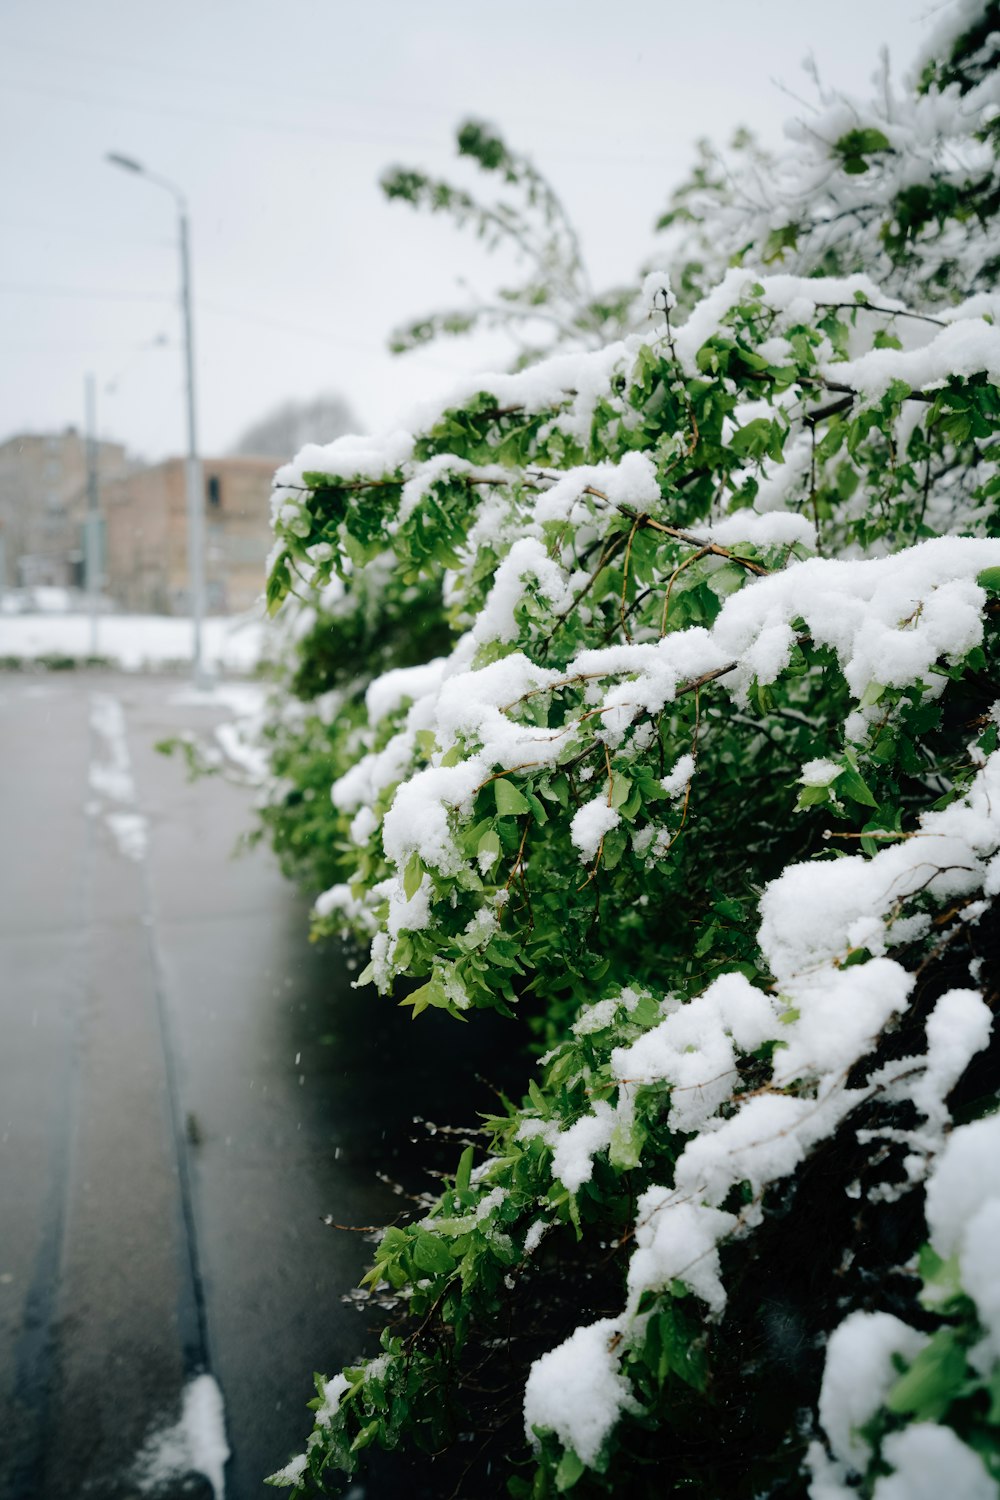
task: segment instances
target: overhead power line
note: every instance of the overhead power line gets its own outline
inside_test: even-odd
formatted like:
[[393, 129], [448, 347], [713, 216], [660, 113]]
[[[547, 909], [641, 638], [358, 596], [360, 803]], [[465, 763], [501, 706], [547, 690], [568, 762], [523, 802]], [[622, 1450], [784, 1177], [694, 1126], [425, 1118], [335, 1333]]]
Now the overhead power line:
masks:
[[[27, 52], [46, 57], [61, 58], [73, 63], [127, 72], [131, 77], [138, 73], [167, 80], [174, 78], [210, 84], [216, 93], [221, 82], [230, 82], [216, 70], [192, 68], [141, 57], [128, 58], [102, 50], [69, 48], [17, 39], [4, 38], [5, 50]], [[381, 97], [344, 91], [338, 78], [337, 102], [347, 106], [377, 109], [382, 115], [399, 111], [407, 121], [417, 114], [447, 122], [446, 129], [462, 114], [471, 112], [467, 107], [425, 98], [403, 97], [397, 94]], [[526, 125], [579, 138], [581, 128], [586, 128], [588, 118], [570, 119], [563, 115], [530, 111], [524, 114], [519, 108], [519, 118]], [[321, 72], [313, 75], [312, 83], [302, 69], [296, 71], [296, 87], [303, 94], [328, 88], [329, 76]], [[242, 84], [257, 91], [273, 89], [275, 80], [272, 74], [251, 75], [242, 69], [238, 77]], [[594, 129], [594, 136], [604, 136], [599, 122]], [[407, 132], [407, 143], [414, 138]], [[614, 160], [630, 160], [616, 156]]]
[[[370, 358], [384, 359], [391, 357], [386, 347], [350, 339], [315, 326], [306, 326], [243, 309], [197, 298], [197, 306], [206, 313], [258, 325], [298, 337], [303, 337]], [[108, 289], [71, 287], [35, 284], [0, 283], [0, 294], [46, 297], [68, 297], [89, 300], [107, 300], [172, 304], [177, 300], [171, 296], [123, 292]], [[417, 351], [413, 357], [423, 363], [455, 373], [464, 373], [466, 366]], [[26, 347], [33, 349], [39, 347], [32, 344]]]
[[401, 126], [400, 133], [391, 135], [371, 135], [339, 127], [303, 126], [284, 120], [256, 118], [242, 115], [181, 108], [103, 94], [95, 95], [73, 89], [62, 89], [0, 78], [0, 87], [36, 96], [59, 99], [111, 111], [126, 110], [225, 126], [250, 129], [273, 133], [321, 139], [342, 144], [364, 145], [396, 150], [401, 147], [419, 146], [421, 150], [443, 152], [450, 149], [440, 138], [420, 139]]
[[162, 236], [144, 236], [120, 233], [116, 230], [106, 229], [103, 233], [91, 223], [60, 223], [26, 220], [19, 217], [0, 215], [0, 227], [15, 229], [20, 233], [27, 231], [77, 238], [101, 238], [105, 243], [111, 238], [115, 244], [126, 243], [175, 250], [175, 240]]
[[[179, 78], [210, 84], [216, 91], [220, 83], [219, 70], [190, 68], [141, 58], [128, 58], [113, 55], [103, 50], [69, 48], [4, 38], [4, 50], [28, 52], [47, 57], [61, 58], [77, 64], [95, 65], [127, 72], [130, 76], [140, 73], [164, 79]], [[408, 117], [418, 113], [446, 118], [449, 113], [448, 106], [438, 103], [428, 103], [427, 99], [383, 98], [347, 94], [338, 85], [337, 102], [351, 106], [367, 106], [381, 110], [402, 110]], [[242, 69], [239, 76], [243, 85], [255, 89], [274, 89], [274, 74], [249, 75]], [[329, 75], [316, 75], [315, 87], [328, 87]], [[308, 88], [308, 83], [300, 71], [296, 75], [298, 88]]]
[[[75, 90], [53, 88], [16, 80], [0, 79], [0, 87], [36, 96], [56, 99], [111, 111], [124, 110], [233, 128], [328, 141], [332, 143], [408, 152], [414, 148], [437, 155], [451, 155], [453, 150], [450, 138], [415, 136], [403, 121], [397, 134], [372, 134], [338, 126], [302, 125], [285, 120], [258, 118], [244, 115], [188, 109], [107, 95], [94, 95]], [[546, 146], [544, 159], [583, 162], [593, 165], [616, 166], [631, 165], [657, 170], [665, 169], [665, 159], [643, 155], [608, 155], [599, 151], [567, 151]]]
[[173, 303], [176, 299], [165, 294], [135, 293], [113, 289], [70, 287], [53, 285], [9, 283], [0, 283], [0, 293], [31, 296], [60, 296], [85, 299], [137, 302]]
[[[197, 307], [204, 312], [266, 327], [289, 334], [314, 340], [372, 358], [386, 359], [392, 357], [385, 345], [376, 345], [345, 338], [337, 334], [329, 333], [320, 328], [291, 323], [256, 313], [196, 298]], [[466, 366], [416, 351], [416, 357], [429, 365], [459, 374], [466, 373]]]

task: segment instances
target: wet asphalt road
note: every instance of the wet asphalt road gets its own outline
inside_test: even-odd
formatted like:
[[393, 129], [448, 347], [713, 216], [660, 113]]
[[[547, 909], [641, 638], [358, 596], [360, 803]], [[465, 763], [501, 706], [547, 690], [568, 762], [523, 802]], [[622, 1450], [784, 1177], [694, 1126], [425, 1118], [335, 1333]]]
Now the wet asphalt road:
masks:
[[[400, 1204], [374, 1174], [405, 1151], [410, 1119], [439, 1090], [438, 1071], [460, 1028], [436, 1016], [411, 1026], [393, 1006], [354, 992], [339, 956], [308, 945], [306, 908], [263, 847], [234, 859], [234, 845], [252, 823], [252, 793], [214, 778], [190, 784], [179, 762], [158, 755], [154, 742], [189, 726], [205, 734], [233, 714], [224, 708], [184, 704], [180, 679], [76, 674], [0, 674], [0, 1496], [3, 1500], [124, 1499], [144, 1492], [134, 1465], [152, 1436], [177, 1419], [184, 1382], [206, 1368], [222, 1388], [231, 1456], [224, 1478], [229, 1500], [277, 1493], [260, 1480], [304, 1445], [313, 1369], [331, 1373], [371, 1344], [363, 1315], [341, 1299], [360, 1277], [371, 1248], [360, 1235], [340, 1234], [321, 1223], [324, 1213], [347, 1225], [385, 1222]], [[475, 1091], [473, 1060], [455, 1058], [457, 1119], [488, 1102]]]

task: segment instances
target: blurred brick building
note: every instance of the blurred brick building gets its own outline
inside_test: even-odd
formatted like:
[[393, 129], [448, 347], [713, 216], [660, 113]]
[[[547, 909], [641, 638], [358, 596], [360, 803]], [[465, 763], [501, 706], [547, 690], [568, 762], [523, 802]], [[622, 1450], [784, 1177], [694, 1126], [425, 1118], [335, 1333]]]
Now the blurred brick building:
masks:
[[[107, 589], [112, 598], [129, 612], [186, 613], [191, 604], [188, 595], [186, 469], [185, 459], [176, 458], [134, 471], [101, 488], [101, 508], [106, 522]], [[278, 458], [231, 457], [204, 460], [206, 563], [206, 607], [212, 613], [236, 613], [253, 607], [263, 591], [265, 561], [273, 540], [270, 530], [270, 489]]]
[[[84, 436], [72, 426], [57, 434], [17, 434], [0, 445], [0, 589], [43, 586], [73, 587], [82, 584], [83, 558], [83, 530], [87, 504], [87, 445]], [[121, 480], [127, 470], [126, 450], [120, 444], [102, 441], [96, 445], [99, 489]]]

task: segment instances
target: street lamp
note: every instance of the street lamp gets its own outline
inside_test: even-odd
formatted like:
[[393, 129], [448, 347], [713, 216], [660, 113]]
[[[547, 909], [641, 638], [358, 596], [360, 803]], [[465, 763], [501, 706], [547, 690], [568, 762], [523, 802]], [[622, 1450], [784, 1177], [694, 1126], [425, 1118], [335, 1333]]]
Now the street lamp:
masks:
[[110, 151], [105, 158], [111, 164], [144, 177], [148, 181], [163, 188], [173, 196], [178, 210], [184, 340], [188, 450], [186, 469], [186, 487], [188, 534], [188, 556], [193, 636], [192, 666], [195, 682], [200, 685], [204, 679], [202, 648], [205, 585], [204, 568], [204, 510], [202, 469], [197, 446], [193, 344], [193, 329], [187, 205], [182, 192], [169, 180], [148, 170], [133, 158]]

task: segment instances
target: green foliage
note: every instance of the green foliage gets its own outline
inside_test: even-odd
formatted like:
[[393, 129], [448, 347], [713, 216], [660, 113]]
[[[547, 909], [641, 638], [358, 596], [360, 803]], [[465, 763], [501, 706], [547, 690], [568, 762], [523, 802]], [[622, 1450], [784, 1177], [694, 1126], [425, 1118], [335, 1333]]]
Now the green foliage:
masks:
[[868, 171], [870, 165], [868, 158], [871, 154], [893, 150], [890, 141], [881, 130], [869, 127], [849, 131], [835, 142], [834, 149], [840, 157], [844, 171], [850, 175], [858, 175]]
[[[921, 302], [897, 303], [866, 278], [758, 274], [750, 250], [681, 327], [667, 282], [652, 288], [653, 327], [619, 344], [467, 391], [404, 444], [387, 439], [380, 460], [337, 444], [276, 496], [277, 553], [268, 598], [295, 626], [283, 683], [290, 699], [269, 730], [282, 793], [264, 812], [284, 861], [324, 894], [316, 924], [370, 947], [366, 979], [413, 1010], [500, 1011], [543, 1053], [519, 1100], [501, 1101], [480, 1160], [468, 1151], [427, 1211], [384, 1231], [366, 1285], [396, 1305], [377, 1358], [320, 1385], [303, 1468], [281, 1480], [304, 1492], [373, 1444], [435, 1452], [481, 1422], [508, 1458], [513, 1496], [647, 1494], [666, 1461], [678, 1492], [746, 1497], [800, 1493], [827, 1339], [849, 1310], [879, 1304], [929, 1329], [930, 1341], [893, 1384], [869, 1434], [873, 1457], [862, 1494], [890, 1467], [882, 1439], [916, 1421], [945, 1424], [996, 1470], [996, 1370], [976, 1347], [986, 1325], [952, 1265], [923, 1250], [924, 1302], [908, 1264], [926, 1238], [915, 1191], [944, 1141], [945, 1098], [920, 1105], [910, 1077], [932, 1078], [932, 1019], [941, 996], [980, 983], [984, 872], [995, 848], [988, 780], [997, 754], [1000, 400], [981, 307], [965, 308], [967, 343], [949, 364], [952, 330]], [[459, 149], [522, 204], [503, 210], [413, 171], [392, 173], [385, 190], [555, 265], [566, 307], [583, 305], [576, 245], [550, 189], [492, 128], [467, 123]], [[544, 1398], [547, 1359], [593, 1329], [609, 1418], [595, 1439]], [[896, 270], [927, 236], [963, 224], [961, 194], [912, 208], [892, 181], [867, 222]], [[825, 149], [833, 181], [884, 184], [901, 150], [897, 136], [863, 120]], [[969, 1051], [946, 1094], [952, 1110], [991, 1114], [1000, 1088], [996, 1053]], [[761, 266], [808, 255], [815, 226], [807, 213], [754, 228]], [[708, 1237], [674, 1265], [658, 1225], [700, 1159], [704, 1173], [681, 1202]], [[676, 200], [667, 228], [696, 222], [707, 194], [730, 211], [706, 157], [696, 189]], [[762, 1109], [789, 1123], [748, 1134], [728, 1157], [717, 1148]], [[511, 308], [553, 307], [540, 281], [512, 293]], [[819, 256], [809, 273], [845, 270], [861, 243]], [[814, 1031], [818, 995], [835, 995], [841, 1024]], [[979, 282], [969, 262], [951, 284], [956, 297]], [[864, 1011], [899, 983], [896, 1009]], [[597, 316], [571, 325], [574, 336], [603, 331]], [[501, 1398], [482, 1398], [502, 1363]], [[703, 273], [685, 260], [690, 294]]]
[[957, 1255], [946, 1262], [927, 1244], [919, 1254], [920, 1275], [924, 1286], [921, 1301], [933, 1320], [932, 1329], [919, 1353], [909, 1363], [897, 1357], [898, 1374], [880, 1407], [862, 1428], [862, 1434], [871, 1451], [864, 1491], [869, 1494], [880, 1474], [888, 1468], [883, 1452], [884, 1440], [911, 1422], [945, 1424], [979, 1457], [994, 1483], [1000, 1482], [1000, 1368], [983, 1360], [981, 1347], [984, 1330], [978, 1319], [974, 1302], [962, 1289]]
[[419, 318], [394, 331], [389, 340], [392, 352], [401, 353], [443, 336], [461, 335], [479, 328], [501, 327], [512, 333], [519, 345], [518, 369], [556, 346], [594, 347], [624, 331], [631, 324], [635, 298], [633, 288], [592, 289], [577, 235], [555, 190], [527, 156], [513, 151], [495, 127], [473, 118], [460, 123], [455, 135], [459, 156], [469, 159], [486, 178], [496, 178], [505, 195], [494, 201], [485, 201], [466, 189], [412, 168], [392, 167], [383, 174], [380, 185], [387, 198], [427, 212], [447, 214], [460, 229], [471, 229], [488, 250], [506, 248], [525, 269], [526, 279], [516, 285], [498, 289], [493, 303], [443, 311]]

